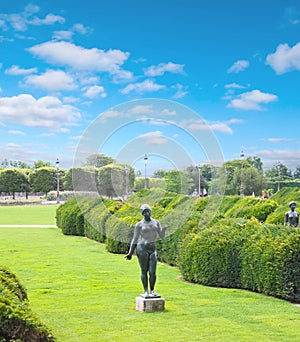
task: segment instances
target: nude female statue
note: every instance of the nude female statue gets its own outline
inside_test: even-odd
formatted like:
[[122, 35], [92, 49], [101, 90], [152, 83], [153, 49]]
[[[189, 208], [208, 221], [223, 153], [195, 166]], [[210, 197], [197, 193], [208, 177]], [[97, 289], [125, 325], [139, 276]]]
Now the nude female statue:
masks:
[[[141, 213], [145, 217], [135, 225], [135, 228], [133, 238], [131, 242], [129, 251], [125, 258], [130, 261], [135, 250], [137, 255], [141, 271], [141, 279], [144, 291], [143, 297], [160, 297], [154, 290], [155, 285], [156, 281], [156, 270], [157, 262], [156, 243], [155, 243], [157, 236], [164, 238], [167, 227], [161, 227], [159, 222], [151, 217], [151, 209], [148, 204], [143, 204], [140, 209]], [[150, 294], [149, 291], [149, 286], [150, 288]]]
[[284, 221], [284, 225], [292, 226], [293, 227], [297, 227], [299, 222], [299, 214], [296, 210], [295, 212], [296, 204], [296, 203], [297, 202], [293, 201], [289, 203], [290, 209], [290, 211], [286, 212]]

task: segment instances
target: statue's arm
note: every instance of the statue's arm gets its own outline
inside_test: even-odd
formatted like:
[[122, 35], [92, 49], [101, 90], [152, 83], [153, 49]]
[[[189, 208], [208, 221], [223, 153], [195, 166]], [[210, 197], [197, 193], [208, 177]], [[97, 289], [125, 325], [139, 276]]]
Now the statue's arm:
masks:
[[286, 226], [288, 222], [289, 218], [288, 217], [288, 211], [285, 215], [284, 222], [284, 226]]
[[134, 230], [134, 234], [131, 242], [129, 251], [128, 253], [125, 257], [126, 259], [131, 260], [131, 258], [136, 248], [138, 239], [139, 238], [140, 230], [141, 227], [139, 223], [137, 223]]
[[158, 229], [158, 234], [160, 238], [164, 238], [165, 237], [166, 229], [167, 231], [167, 226], [161, 227], [160, 223], [161, 222], [157, 221], [156, 220]]

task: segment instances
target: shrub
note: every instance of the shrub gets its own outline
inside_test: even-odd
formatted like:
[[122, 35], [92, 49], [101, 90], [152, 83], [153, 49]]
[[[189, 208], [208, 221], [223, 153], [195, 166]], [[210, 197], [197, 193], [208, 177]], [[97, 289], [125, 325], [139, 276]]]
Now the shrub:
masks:
[[242, 274], [242, 287], [254, 291], [294, 301], [300, 299], [300, 237], [297, 229], [275, 225], [261, 225], [255, 227], [256, 231], [244, 244], [242, 253], [243, 257]]
[[127, 254], [129, 247], [131, 239], [132, 241], [134, 227], [131, 225], [113, 215], [114, 216], [110, 216], [106, 222], [106, 232], [107, 236], [106, 247], [109, 252], [114, 253], [122, 253]]
[[210, 286], [235, 287], [239, 286], [240, 282], [241, 263], [240, 254], [240, 250], [243, 239], [243, 228], [245, 221], [238, 219], [221, 219], [215, 225], [204, 230], [197, 234], [193, 233], [186, 236], [182, 244], [180, 253], [179, 266], [183, 277], [188, 280]]
[[299, 230], [295, 228], [263, 224], [255, 219], [250, 220], [240, 219], [224, 219], [197, 233], [191, 233], [184, 238], [180, 252], [179, 265], [182, 274], [185, 279], [206, 285], [226, 287], [237, 287], [259, 292], [277, 297], [295, 301], [300, 299], [300, 239]]
[[48, 327], [43, 324], [30, 309], [25, 290], [15, 275], [10, 270], [5, 267], [0, 267], [0, 341], [20, 341], [43, 342], [53, 342], [55, 339]]

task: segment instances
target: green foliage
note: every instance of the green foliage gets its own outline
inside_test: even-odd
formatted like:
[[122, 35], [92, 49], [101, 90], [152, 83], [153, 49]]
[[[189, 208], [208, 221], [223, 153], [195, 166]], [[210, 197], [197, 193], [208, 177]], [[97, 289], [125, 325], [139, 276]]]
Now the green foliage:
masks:
[[273, 225], [267, 225], [261, 226], [254, 225], [255, 233], [249, 236], [243, 247], [243, 251], [242, 272], [241, 276], [242, 282], [242, 287], [255, 291], [261, 292], [265, 294], [287, 299], [294, 301], [299, 301], [300, 297], [300, 280], [299, 276], [300, 268], [300, 237], [298, 229]]
[[0, 192], [4, 192], [9, 193], [14, 195], [15, 192], [24, 192], [29, 190], [29, 187], [28, 178], [23, 170], [18, 169], [14, 168], [10, 168], [8, 169], [0, 170]]
[[223, 219], [218, 221], [215, 225], [204, 230], [197, 234], [193, 233], [187, 235], [183, 241], [181, 250], [179, 263], [180, 269], [184, 278], [190, 281], [197, 282], [206, 285], [228, 287], [238, 287], [240, 283], [240, 276], [241, 262], [239, 254], [240, 249], [243, 238], [240, 233], [245, 221], [238, 219]]
[[107, 237], [106, 246], [108, 251], [112, 253], [121, 253], [126, 254], [128, 251], [131, 239], [132, 239], [134, 227], [114, 215], [109, 217], [109, 218], [106, 222], [106, 231]]
[[300, 261], [299, 236], [298, 229], [292, 229], [278, 225], [272, 225], [265, 223], [279, 218], [282, 223], [285, 206], [279, 204], [291, 199], [299, 199], [298, 190], [282, 190], [283, 194], [278, 193], [270, 199], [263, 200], [251, 197], [229, 196], [209, 196], [201, 199], [169, 192], [159, 189], [144, 189], [129, 197], [125, 202], [103, 199], [89, 199], [84, 198], [68, 201], [58, 209], [58, 225], [63, 227], [69, 234], [83, 235], [101, 242], [105, 242], [108, 251], [114, 253], [127, 253], [136, 223], [142, 218], [139, 208], [144, 203], [151, 205], [153, 217], [159, 220], [162, 226], [168, 226], [166, 237], [157, 241], [158, 256], [160, 260], [179, 267], [185, 279], [207, 285], [226, 287], [238, 287], [292, 300], [300, 300], [300, 287], [298, 274]]
[[91, 167], [75, 167], [77, 168], [72, 168], [68, 170], [62, 178], [62, 181], [64, 189], [69, 190], [83, 191], [87, 192], [92, 191], [96, 191], [96, 183], [97, 173], [95, 169]]
[[274, 200], [262, 200], [248, 197], [244, 197], [235, 202], [231, 208], [227, 210], [224, 216], [229, 217], [236, 218], [241, 217], [249, 219], [253, 217], [257, 218], [260, 221], [265, 221], [269, 214], [275, 211], [278, 205]]
[[287, 229], [281, 226], [261, 224], [257, 220], [233, 219], [222, 219], [212, 226], [202, 231], [197, 234], [193, 233], [186, 236], [182, 244], [179, 263], [180, 269], [185, 279], [206, 285], [228, 287], [238, 287], [290, 300], [300, 300], [300, 239], [299, 230], [291, 228]]
[[57, 186], [57, 172], [56, 168], [50, 167], [42, 167], [37, 169], [36, 169], [30, 174], [29, 179], [30, 185], [32, 189], [33, 192], [43, 192], [47, 194], [50, 190], [55, 190]]
[[3, 286], [12, 293], [21, 301], [27, 300], [27, 296], [25, 288], [22, 285], [15, 274], [11, 272], [8, 268], [4, 267], [0, 267], [0, 283], [3, 288]]
[[57, 226], [62, 229], [63, 234], [68, 235], [77, 235], [84, 236], [84, 220], [83, 222], [84, 217], [80, 207], [77, 201], [78, 200], [83, 203], [85, 201], [90, 202], [90, 199], [78, 198], [80, 199], [74, 198], [66, 202], [62, 205], [58, 207], [56, 215]]
[[48, 342], [55, 341], [55, 339], [48, 328], [42, 323], [30, 309], [25, 289], [19, 281], [15, 274], [13, 274], [7, 267], [0, 267], [0, 341], [21, 341], [44, 342]]
[[102, 167], [98, 169], [97, 181], [98, 191], [101, 196], [107, 196], [111, 198], [124, 197], [129, 190], [133, 187], [134, 179], [134, 170], [132, 167], [125, 165], [113, 163], [114, 164], [109, 164]]
[[106, 222], [108, 218], [112, 215], [112, 212], [107, 208], [112, 207], [115, 201], [111, 201], [100, 198], [97, 198], [91, 203], [90, 207], [86, 212], [84, 218], [84, 235], [89, 238], [95, 240], [99, 242], [104, 243], [106, 239]]

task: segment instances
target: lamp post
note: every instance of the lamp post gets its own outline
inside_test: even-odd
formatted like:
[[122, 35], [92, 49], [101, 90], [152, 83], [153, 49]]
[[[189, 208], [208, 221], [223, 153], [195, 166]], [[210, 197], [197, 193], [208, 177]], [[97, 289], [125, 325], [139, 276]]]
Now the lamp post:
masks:
[[240, 155], [242, 161], [241, 176], [240, 194], [242, 196], [244, 196], [244, 178], [243, 180], [244, 176], [244, 155], [245, 157], [243, 150]]
[[56, 164], [56, 168], [57, 184], [57, 195], [56, 202], [59, 203], [60, 203], [59, 191], [60, 187], [60, 173], [59, 164], [59, 160], [57, 157]]
[[147, 188], [147, 179], [146, 181], [147, 175], [147, 166], [148, 158], [147, 154], [145, 154], [144, 159], [145, 173], [144, 184], [144, 188]]
[[198, 196], [201, 197], [201, 169], [200, 162], [198, 166], [197, 165], [198, 173]]
[[127, 199], [128, 195], [128, 175], [129, 169], [126, 165], [125, 168], [125, 199]]

